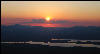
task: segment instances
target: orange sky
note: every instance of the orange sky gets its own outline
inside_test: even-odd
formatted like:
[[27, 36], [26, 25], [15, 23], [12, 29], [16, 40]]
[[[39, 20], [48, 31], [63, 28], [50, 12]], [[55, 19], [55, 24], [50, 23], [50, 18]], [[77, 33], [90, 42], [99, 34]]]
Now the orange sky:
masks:
[[[69, 27], [73, 25], [75, 26], [76, 25], [92, 26], [100, 26], [99, 24], [100, 22], [100, 1], [1, 1], [1, 21], [2, 19], [1, 23], [4, 24], [8, 25], [11, 24], [22, 24], [22, 22], [32, 22], [32, 18], [34, 21], [34, 19], [38, 19], [37, 22], [40, 19], [45, 19], [47, 17], [51, 17], [49, 18], [53, 21], [56, 20], [57, 22], [54, 22], [53, 22], [51, 26], [50, 22], [49, 24], [45, 22], [46, 23], [36, 23], [38, 22], [34, 23], [36, 22], [32, 23], [25, 23], [30, 25], [31, 24], [33, 24], [34, 27], [35, 25], [38, 26], [40, 25], [46, 27], [54, 27], [52, 26], [56, 27], [56, 26], [59, 27]], [[64, 21], [64, 23], [60, 22], [60, 20]], [[69, 22], [65, 22], [65, 20], [67, 21]], [[44, 22], [43, 20], [42, 22]], [[58, 20], [59, 22], [58, 24]]]

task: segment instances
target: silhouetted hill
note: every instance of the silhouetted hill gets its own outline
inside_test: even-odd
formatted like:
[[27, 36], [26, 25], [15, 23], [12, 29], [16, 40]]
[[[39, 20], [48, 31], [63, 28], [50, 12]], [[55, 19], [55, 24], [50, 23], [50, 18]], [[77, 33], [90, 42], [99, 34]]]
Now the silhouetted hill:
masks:
[[33, 41], [47, 41], [51, 39], [52, 38], [57, 38], [72, 39], [90, 39], [88, 40], [92, 39], [96, 39], [95, 40], [99, 39], [100, 41], [100, 27], [90, 26], [88, 27], [78, 26], [66, 28], [59, 28], [61, 27], [57, 28], [59, 27], [55, 28], [49, 27], [33, 26], [27, 26], [16, 24], [17, 25], [6, 26], [2, 25], [1, 28], [1, 40], [4, 41], [28, 41], [32, 40]]

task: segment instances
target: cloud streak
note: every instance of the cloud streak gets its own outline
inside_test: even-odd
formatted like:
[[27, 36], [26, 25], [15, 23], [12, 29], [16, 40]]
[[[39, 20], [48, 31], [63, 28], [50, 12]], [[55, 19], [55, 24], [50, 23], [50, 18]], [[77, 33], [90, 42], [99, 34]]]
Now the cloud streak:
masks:
[[[49, 23], [58, 24], [77, 24], [79, 22], [73, 22], [66, 20], [53, 20], [49, 21]], [[32, 21], [28, 22], [23, 22], [26, 23], [47, 23], [45, 19], [32, 19]]]
[[45, 23], [45, 20], [43, 19], [32, 19], [32, 21], [30, 22], [23, 22], [26, 23]]

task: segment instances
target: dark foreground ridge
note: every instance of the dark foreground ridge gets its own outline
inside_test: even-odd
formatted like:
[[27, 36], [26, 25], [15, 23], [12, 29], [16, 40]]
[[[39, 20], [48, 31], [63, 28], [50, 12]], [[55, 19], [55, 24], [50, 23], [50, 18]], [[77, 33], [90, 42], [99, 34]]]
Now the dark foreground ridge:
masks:
[[100, 27], [90, 26], [86, 27], [80, 26], [71, 27], [67, 28], [59, 28], [61, 27], [57, 28], [52, 28], [37, 26], [27, 26], [16, 24], [17, 25], [6, 26], [2, 25], [1, 28], [1, 40], [4, 41], [31, 41], [29, 40], [36, 41], [43, 41], [43, 42], [51, 40], [52, 38], [61, 39], [80, 39], [83, 40], [81, 39], [86, 40], [100, 40]]
[[23, 44], [3, 44], [1, 45], [2, 49], [1, 47], [2, 51], [1, 50], [2, 54], [100, 54], [99, 49], [100, 51], [100, 48], [98, 48], [92, 47], [94, 48], [90, 47], [92, 48], [86, 47], [59, 47], [51, 46], [53, 47], [49, 46], [45, 46], [37, 44], [37, 45]]

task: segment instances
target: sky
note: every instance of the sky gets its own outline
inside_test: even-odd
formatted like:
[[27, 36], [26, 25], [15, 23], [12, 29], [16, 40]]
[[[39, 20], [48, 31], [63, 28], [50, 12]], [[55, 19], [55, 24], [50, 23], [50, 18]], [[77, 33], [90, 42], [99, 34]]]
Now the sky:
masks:
[[[51, 27], [65, 27], [80, 26], [100, 26], [100, 1], [1, 1], [1, 24], [6, 25], [20, 24], [25, 25], [36, 26]], [[46, 19], [50, 18], [49, 19], [49, 20]]]

